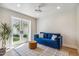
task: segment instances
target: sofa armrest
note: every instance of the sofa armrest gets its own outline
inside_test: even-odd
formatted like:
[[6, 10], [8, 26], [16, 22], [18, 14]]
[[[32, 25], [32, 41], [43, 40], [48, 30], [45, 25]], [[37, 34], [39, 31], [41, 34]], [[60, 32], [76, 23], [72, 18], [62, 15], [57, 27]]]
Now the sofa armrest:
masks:
[[63, 44], [62, 40], [64, 40], [62, 38], [64, 37], [60, 36], [56, 38], [56, 40], [59, 46], [62, 47], [62, 42]]
[[35, 34], [34, 37], [35, 38], [39, 38], [39, 34]]

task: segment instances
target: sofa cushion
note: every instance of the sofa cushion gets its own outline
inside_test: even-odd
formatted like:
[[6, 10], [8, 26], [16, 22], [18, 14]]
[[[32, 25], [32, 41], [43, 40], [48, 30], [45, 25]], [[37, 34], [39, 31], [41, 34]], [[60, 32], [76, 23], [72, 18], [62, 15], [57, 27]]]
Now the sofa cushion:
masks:
[[44, 38], [48, 38], [48, 34], [46, 33], [44, 33]]
[[52, 35], [52, 33], [48, 33], [48, 39], [51, 39]]
[[40, 40], [49, 40], [51, 39], [43, 38], [37, 38]]

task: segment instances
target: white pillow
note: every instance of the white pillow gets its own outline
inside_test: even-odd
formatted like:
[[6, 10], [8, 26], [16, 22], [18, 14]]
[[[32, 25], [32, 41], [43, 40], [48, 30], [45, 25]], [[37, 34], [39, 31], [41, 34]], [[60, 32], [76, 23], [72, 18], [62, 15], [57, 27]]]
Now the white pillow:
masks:
[[50, 39], [54, 40], [56, 39], [54, 38], [58, 37], [56, 35], [52, 35], [52, 38]]
[[43, 38], [43, 33], [40, 33], [39, 36], [41, 38]]

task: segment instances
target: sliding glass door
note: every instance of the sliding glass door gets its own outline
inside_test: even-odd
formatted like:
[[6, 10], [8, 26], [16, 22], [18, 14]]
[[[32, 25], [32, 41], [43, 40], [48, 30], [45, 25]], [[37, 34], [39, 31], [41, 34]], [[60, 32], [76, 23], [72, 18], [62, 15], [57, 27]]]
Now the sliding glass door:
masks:
[[30, 36], [31, 38], [31, 21], [25, 20], [27, 19], [22, 19], [14, 17], [12, 17], [12, 34], [13, 46], [17, 46], [23, 43], [28, 41], [29, 39]]

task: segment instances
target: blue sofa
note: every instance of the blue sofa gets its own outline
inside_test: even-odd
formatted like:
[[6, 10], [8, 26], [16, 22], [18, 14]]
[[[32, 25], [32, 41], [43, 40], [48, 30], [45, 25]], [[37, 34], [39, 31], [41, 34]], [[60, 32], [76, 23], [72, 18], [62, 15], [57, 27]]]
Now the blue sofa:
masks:
[[[62, 46], [62, 38], [61, 34], [57, 33], [52, 33], [40, 32], [40, 35], [42, 33], [43, 34], [43, 38], [41, 38], [40, 39], [39, 34], [35, 34], [34, 36], [34, 40], [38, 42], [37, 43], [45, 45], [53, 48], [60, 49]], [[51, 39], [52, 35], [56, 35], [57, 36], [53, 41], [52, 38]]]

